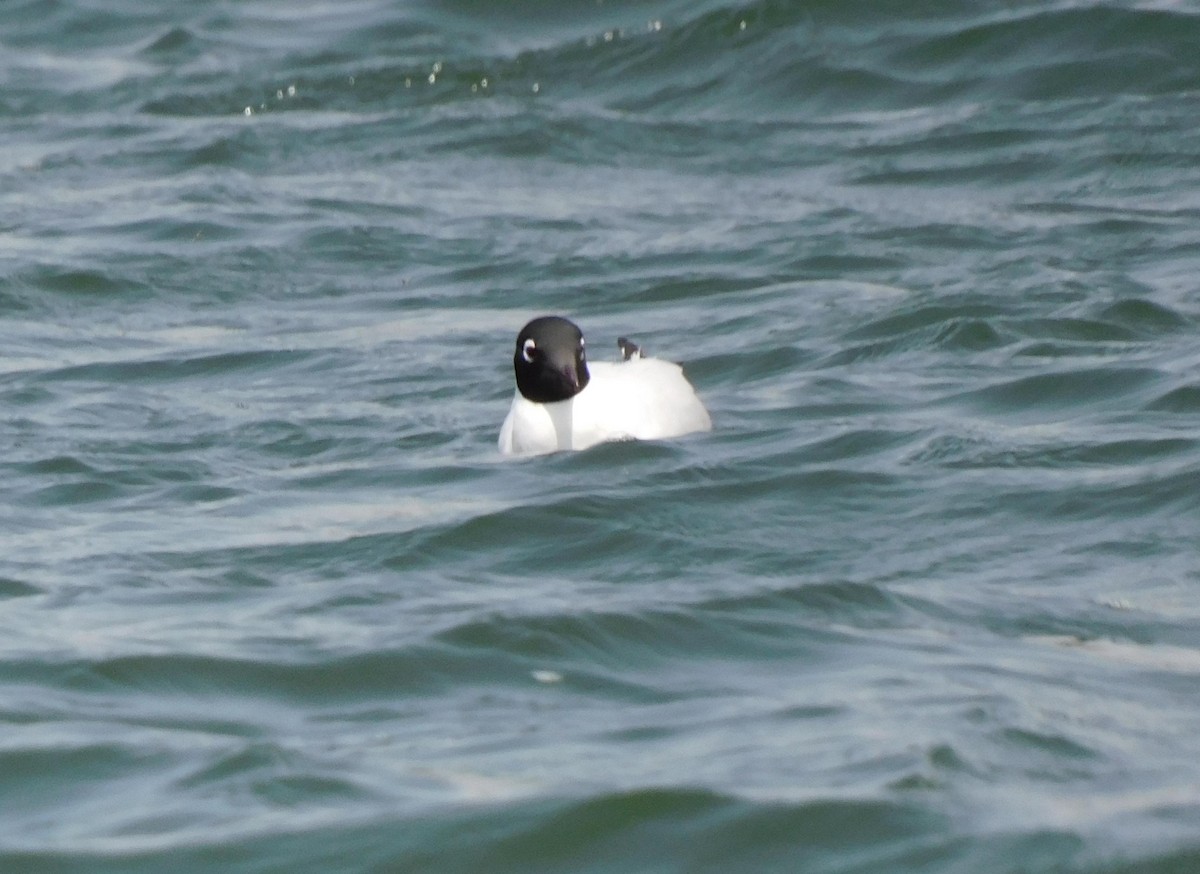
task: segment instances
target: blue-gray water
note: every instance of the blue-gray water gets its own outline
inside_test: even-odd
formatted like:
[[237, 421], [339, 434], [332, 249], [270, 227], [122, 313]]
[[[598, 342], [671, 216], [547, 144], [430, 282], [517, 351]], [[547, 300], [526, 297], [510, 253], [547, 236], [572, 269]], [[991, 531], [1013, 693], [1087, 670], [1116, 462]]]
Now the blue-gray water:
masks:
[[[1200, 12], [1174, 2], [550, 2], [150, 3], [127, 0], [5, 0], [0, 26], [0, 870], [18, 872], [1010, 872], [1192, 874], [1200, 865]], [[712, 434], [516, 461], [500, 458], [494, 441], [511, 394], [511, 342], [526, 318], [565, 312], [587, 330], [594, 358], [624, 333], [685, 367], [716, 421]]]

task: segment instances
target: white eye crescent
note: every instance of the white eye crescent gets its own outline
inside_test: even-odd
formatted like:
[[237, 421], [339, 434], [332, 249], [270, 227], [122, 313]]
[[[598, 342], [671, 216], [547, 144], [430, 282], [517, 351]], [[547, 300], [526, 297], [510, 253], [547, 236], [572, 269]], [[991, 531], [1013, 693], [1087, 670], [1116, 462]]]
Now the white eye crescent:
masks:
[[533, 356], [537, 348], [534, 340], [531, 338], [526, 340], [522, 347], [522, 358], [528, 363], [533, 363]]

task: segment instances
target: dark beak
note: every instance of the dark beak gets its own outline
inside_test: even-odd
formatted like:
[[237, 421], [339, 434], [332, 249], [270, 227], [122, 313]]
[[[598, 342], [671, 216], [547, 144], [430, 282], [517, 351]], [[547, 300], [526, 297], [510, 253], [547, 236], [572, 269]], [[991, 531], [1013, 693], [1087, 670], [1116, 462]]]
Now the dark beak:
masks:
[[565, 383], [570, 386], [573, 392], [578, 392], [580, 387], [579, 379], [577, 371], [573, 364], [562, 369], [560, 373]]

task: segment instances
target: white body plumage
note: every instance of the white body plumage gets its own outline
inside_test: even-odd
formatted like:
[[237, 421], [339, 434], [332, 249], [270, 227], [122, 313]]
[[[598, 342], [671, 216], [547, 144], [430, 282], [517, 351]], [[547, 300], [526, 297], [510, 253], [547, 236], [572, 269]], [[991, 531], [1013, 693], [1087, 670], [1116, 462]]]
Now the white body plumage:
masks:
[[539, 403], [526, 399], [518, 390], [500, 432], [499, 447], [502, 453], [527, 454], [583, 449], [605, 441], [633, 439], [642, 440], [668, 438], [711, 429], [710, 417], [678, 364], [654, 358], [635, 358], [622, 362], [589, 362], [590, 381], [578, 394], [565, 400], [549, 403]]

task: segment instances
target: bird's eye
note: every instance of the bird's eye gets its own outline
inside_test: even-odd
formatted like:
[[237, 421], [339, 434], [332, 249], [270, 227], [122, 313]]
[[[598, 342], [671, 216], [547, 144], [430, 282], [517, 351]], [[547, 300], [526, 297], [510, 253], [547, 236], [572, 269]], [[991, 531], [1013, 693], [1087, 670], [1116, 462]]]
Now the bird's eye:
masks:
[[528, 363], [533, 363], [537, 349], [535, 341], [531, 338], [526, 340], [522, 347], [522, 358]]

